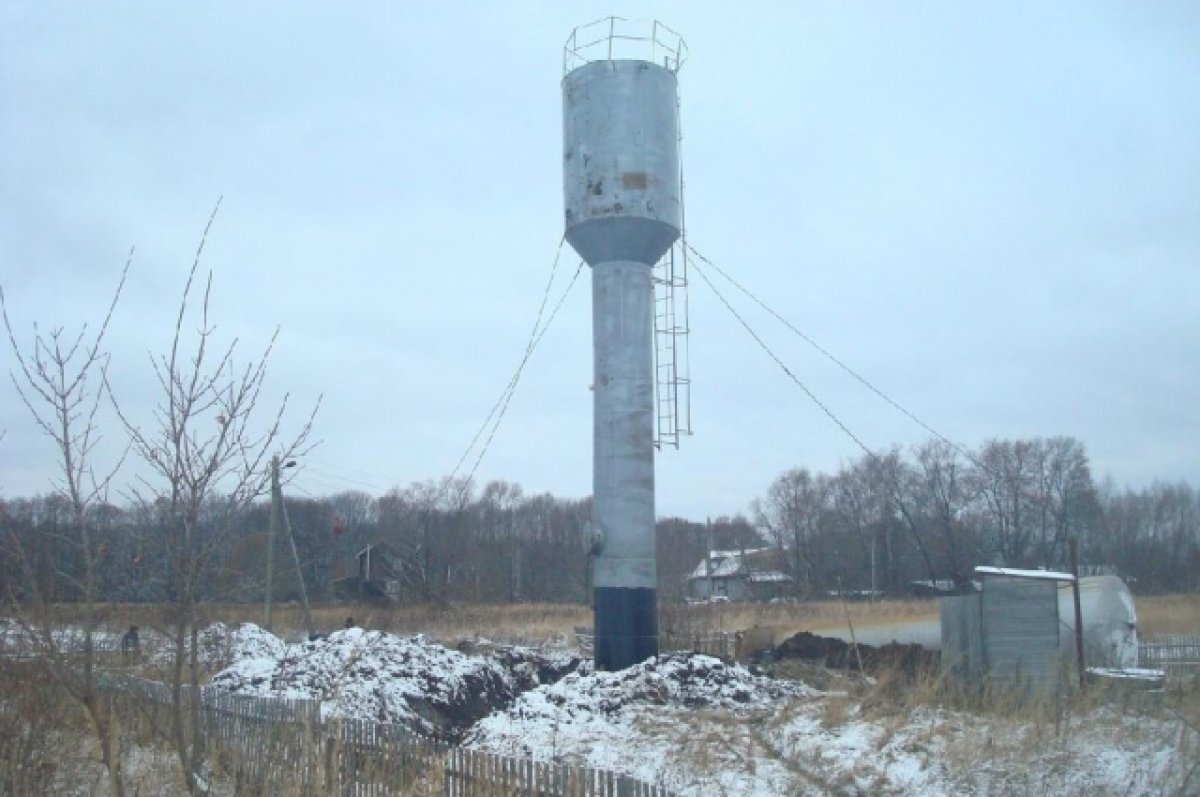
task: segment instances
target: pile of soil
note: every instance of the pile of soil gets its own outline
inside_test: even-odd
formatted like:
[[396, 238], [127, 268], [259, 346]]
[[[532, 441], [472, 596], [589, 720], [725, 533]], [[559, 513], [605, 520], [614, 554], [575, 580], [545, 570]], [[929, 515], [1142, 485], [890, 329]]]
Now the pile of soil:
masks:
[[499, 645], [486, 640], [472, 640], [458, 643], [457, 649], [464, 654], [486, 656], [496, 661], [509, 673], [517, 692], [524, 692], [539, 686], [556, 683], [567, 675], [588, 665], [575, 651], [558, 648], [541, 648], [513, 645]]
[[[714, 710], [740, 716], [756, 711], [773, 711], [787, 698], [816, 694], [802, 683], [771, 678], [711, 656], [686, 652], [678, 652], [659, 656], [617, 672], [574, 672], [552, 685], [539, 687], [522, 694], [508, 709], [496, 712], [479, 722], [464, 741], [467, 746], [508, 755], [557, 756], [556, 750], [586, 750], [607, 745], [623, 751], [647, 724], [662, 723], [685, 726], [698, 716], [711, 716]], [[628, 754], [619, 755], [617, 760], [604, 760], [599, 748], [591, 765], [626, 771]]]
[[282, 647], [277, 655], [245, 656], [213, 677], [212, 687], [230, 693], [320, 700], [323, 718], [346, 717], [401, 725], [438, 740], [457, 741], [474, 722], [512, 701], [518, 691], [512, 677], [498, 662], [485, 657], [470, 657], [427, 640], [424, 636], [405, 637], [354, 628], [331, 633], [328, 637]]
[[872, 675], [886, 671], [897, 672], [910, 676], [938, 667], [939, 654], [916, 644], [889, 643], [883, 646], [855, 645], [836, 638], [819, 636], [808, 632], [801, 632], [786, 640], [772, 650], [772, 655], [775, 660], [797, 659], [818, 662], [829, 668], [848, 670], [861, 670]]
[[676, 652], [659, 656], [617, 672], [572, 672], [555, 684], [537, 688], [523, 694], [508, 711], [509, 715], [525, 717], [543, 715], [547, 716], [612, 715], [634, 706], [670, 706], [682, 708], [718, 708], [730, 710], [767, 707], [782, 697], [807, 693], [812, 690], [800, 683], [774, 680], [736, 664], [728, 664], [715, 657], [687, 652]]
[[[262, 658], [277, 658], [283, 655], [286, 644], [276, 636], [253, 623], [243, 623], [233, 628], [217, 621], [198, 632], [198, 661], [201, 668], [209, 672], [215, 672], [243, 659]], [[155, 632], [142, 632], [145, 639], [143, 646], [148, 650], [147, 659], [151, 664], [160, 667], [170, 667], [175, 660], [176, 648], [169, 639]], [[186, 650], [190, 653], [190, 638], [185, 641]]]

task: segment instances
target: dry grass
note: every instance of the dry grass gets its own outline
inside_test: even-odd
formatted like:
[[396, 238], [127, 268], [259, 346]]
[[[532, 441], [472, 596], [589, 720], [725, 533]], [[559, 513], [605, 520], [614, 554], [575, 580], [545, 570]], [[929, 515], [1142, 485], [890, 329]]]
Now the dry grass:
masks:
[[[873, 680], [836, 673], [804, 662], [780, 662], [778, 675], [797, 677], [819, 687], [846, 692], [825, 697], [817, 717], [820, 727], [829, 732], [858, 717], [879, 723], [886, 731], [876, 742], [880, 748], [890, 744], [894, 734], [905, 730], [915, 712], [928, 709], [929, 716], [940, 716], [945, 708], [966, 709], [965, 721], [978, 726], [978, 731], [950, 737], [942, 757], [951, 770], [969, 774], [982, 758], [1006, 763], [1032, 759], [1064, 741], [1078, 724], [1096, 716], [1092, 711], [1107, 697], [1092, 692], [1063, 701], [1050, 701], [1031, 713], [1029, 705], [996, 696], [962, 695], [935, 672], [878, 674]], [[481, 634], [496, 640], [534, 642], [568, 637], [575, 626], [591, 625], [591, 609], [578, 605], [494, 605], [407, 606], [392, 608], [338, 605], [315, 608], [317, 631], [340, 629], [348, 615], [360, 626], [404, 633], [420, 632], [447, 641]], [[673, 622], [701, 630], [740, 630], [753, 627], [818, 628], [844, 623], [848, 612], [855, 625], [937, 618], [937, 601], [889, 601], [868, 603], [728, 604], [662, 607], [664, 627]], [[30, 734], [27, 723], [0, 729], [11, 736], [0, 747], [7, 777], [27, 778], [37, 794], [36, 777], [63, 779], [73, 759], [62, 750], [32, 742], [63, 737]], [[1200, 687], [1187, 692], [1170, 693], [1162, 707], [1118, 703], [1119, 717], [1131, 719], [1118, 732], [1134, 733], [1143, 710], [1153, 717], [1179, 720], [1178, 746], [1181, 760], [1192, 760], [1200, 734]], [[1200, 594], [1138, 598], [1142, 633], [1200, 633]], [[727, 734], [730, 739], [693, 738], [680, 728], [679, 751], [702, 758], [715, 773], [744, 753], [741, 744], [759, 743], [749, 729]], [[163, 624], [166, 606], [106, 606], [103, 620], [114, 629], [135, 623], [150, 628]], [[262, 605], [211, 605], [204, 606], [205, 621], [262, 622]], [[158, 776], [165, 785], [174, 775], [175, 764], [168, 754], [126, 771], [131, 784], [147, 788], [139, 779]], [[852, 791], [850, 782], [820, 780], [821, 767], [791, 760], [789, 770], [799, 779], [832, 793]], [[305, 629], [299, 605], [285, 604], [275, 609], [275, 631], [297, 633]], [[63, 625], [79, 621], [75, 607], [57, 607], [56, 617]], [[413, 788], [415, 794], [440, 782], [437, 772]], [[133, 739], [127, 739], [130, 757], [149, 756]], [[52, 715], [47, 709], [22, 709], [21, 714], [39, 719]], [[11, 678], [0, 678], [0, 691], [13, 695]], [[26, 731], [24, 747], [10, 734]], [[941, 726], [931, 720], [930, 735], [941, 733]], [[27, 699], [44, 699], [40, 693], [31, 693]], [[1200, 771], [1189, 784], [1200, 784]]]
[[937, 617], [938, 605], [935, 600], [889, 600], [882, 601], [845, 603], [834, 601], [765, 604], [757, 603], [721, 603], [662, 607], [663, 614], [673, 617], [685, 614], [695, 624], [701, 624], [709, 630], [720, 631], [740, 630], [757, 626], [782, 627], [804, 627], [844, 623], [848, 614], [852, 622], [880, 622]]
[[[424, 633], [436, 639], [450, 641], [478, 635], [504, 641], [531, 643], [570, 639], [574, 627], [592, 625], [591, 608], [574, 604], [471, 604], [382, 606], [338, 604], [313, 607], [315, 631], [326, 633], [342, 627], [349, 616], [362, 627], [400, 633]], [[803, 629], [815, 632], [844, 626], [848, 620], [856, 626], [936, 620], [939, 606], [937, 600], [889, 600], [845, 603], [835, 601], [769, 604], [737, 603], [691, 605], [665, 604], [660, 607], [660, 628], [677, 632], [736, 631], [757, 627], [773, 629], [777, 642]], [[1144, 634], [1200, 634], [1200, 592], [1136, 598], [1140, 632]], [[119, 630], [134, 624], [147, 628], [163, 628], [170, 607], [159, 604], [110, 604], [100, 607], [99, 620], [110, 629]], [[263, 623], [262, 604], [203, 604], [202, 622]], [[284, 635], [299, 635], [306, 629], [300, 605], [288, 602], [273, 608], [273, 630]], [[81, 608], [71, 605], [60, 605], [52, 609], [51, 623], [57, 626], [76, 624], [81, 620]]]
[[802, 630], [820, 633], [822, 629], [844, 628], [848, 620], [855, 626], [894, 623], [922, 620], [936, 620], [938, 616], [937, 600], [889, 600], [882, 601], [844, 603], [835, 601], [767, 604], [743, 603], [727, 603], [684, 605], [667, 605], [660, 608], [660, 628], [676, 633], [685, 634], [706, 631], [739, 631], [754, 628], [772, 629], [777, 643]]
[[[326, 633], [342, 628], [349, 617], [360, 627], [397, 633], [422, 633], [437, 639], [454, 640], [476, 635], [488, 636], [507, 641], [536, 643], [555, 638], [569, 639], [575, 626], [592, 625], [591, 609], [587, 606], [567, 604], [531, 604], [471, 604], [387, 606], [345, 604], [316, 606], [312, 610], [315, 632]], [[162, 604], [106, 604], [97, 611], [101, 625], [118, 631], [132, 625], [153, 629], [166, 627], [171, 606]], [[262, 604], [209, 604], [200, 606], [202, 625], [213, 622], [264, 624]], [[272, 607], [272, 630], [282, 635], [299, 635], [306, 631], [303, 611], [299, 604], [288, 603]], [[53, 607], [50, 623], [56, 627], [75, 625], [82, 621], [82, 608], [65, 604]]]
[[73, 763], [67, 754], [70, 746], [63, 743], [59, 728], [82, 734], [86, 729], [79, 707], [71, 702], [56, 685], [45, 663], [0, 660], [0, 795], [46, 792], [61, 775], [63, 768]]
[[1200, 634], [1200, 593], [1179, 593], [1166, 595], [1137, 597], [1136, 602], [1139, 632], [1146, 635], [1163, 634]]

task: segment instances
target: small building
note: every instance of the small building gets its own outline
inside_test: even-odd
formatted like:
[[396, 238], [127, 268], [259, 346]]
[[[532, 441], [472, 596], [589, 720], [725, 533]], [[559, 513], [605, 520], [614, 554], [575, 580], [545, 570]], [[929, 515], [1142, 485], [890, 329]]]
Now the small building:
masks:
[[785, 596], [792, 592], [793, 578], [782, 570], [786, 566], [784, 553], [777, 548], [711, 551], [687, 577], [686, 597], [693, 601], [719, 600], [742, 601], [764, 601]]
[[941, 631], [942, 669], [965, 685], [1015, 692], [1026, 697], [1058, 696], [1063, 688], [1065, 669], [1075, 664], [1073, 658], [1064, 657], [1066, 625], [1060, 617], [1058, 584], [1075, 580], [1071, 574], [1049, 571], [978, 567], [975, 576], [980, 585], [979, 592], [941, 599]]
[[395, 550], [386, 543], [372, 543], [360, 550], [353, 560], [335, 568], [335, 577], [330, 581], [335, 597], [341, 600], [382, 601], [397, 601], [401, 590], [401, 562]]

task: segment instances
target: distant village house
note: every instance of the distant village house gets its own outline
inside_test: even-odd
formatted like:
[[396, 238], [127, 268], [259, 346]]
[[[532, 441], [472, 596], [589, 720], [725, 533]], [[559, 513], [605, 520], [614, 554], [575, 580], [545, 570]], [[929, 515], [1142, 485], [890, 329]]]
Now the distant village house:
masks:
[[784, 553], [776, 548], [759, 548], [759, 549], [712, 551], [701, 561], [687, 578], [687, 598], [694, 601], [720, 600], [741, 601], [765, 601], [791, 595], [794, 580], [782, 569], [786, 566]]
[[374, 543], [367, 546], [357, 553], [353, 562], [338, 563], [335, 567], [335, 576], [331, 584], [335, 597], [341, 600], [378, 601], [392, 602], [398, 600], [401, 587], [400, 572], [400, 560], [395, 550], [387, 543]]

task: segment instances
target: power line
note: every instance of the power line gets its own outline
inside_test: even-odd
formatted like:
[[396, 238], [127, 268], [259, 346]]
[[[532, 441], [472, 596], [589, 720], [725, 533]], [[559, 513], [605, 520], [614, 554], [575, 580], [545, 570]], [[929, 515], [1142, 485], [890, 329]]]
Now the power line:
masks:
[[538, 310], [523, 356], [514, 373], [497, 399], [483, 422], [456, 463], [450, 474], [451, 479], [460, 469], [482, 436], [496, 414], [515, 388], [516, 383], [538, 340], [538, 333], [551, 292], [565, 243], [565, 235], [560, 239]]
[[288, 482], [288, 487], [296, 490], [314, 500], [320, 500], [313, 493], [306, 489], [295, 481]]
[[842, 430], [864, 453], [869, 460], [878, 466], [880, 471], [890, 481], [893, 492], [892, 499], [895, 503], [895, 507], [904, 518], [930, 573], [930, 578], [936, 578], [934, 567], [926, 547], [910, 517], [908, 509], [901, 498], [902, 490], [897, 473], [893, 472], [882, 458], [868, 448], [830, 408], [818, 398], [812, 390], [783, 362], [717, 288], [708, 277], [704, 270], [694, 263], [693, 269], [729, 311], [763, 350], [830, 420]]
[[693, 269], [713, 292], [730, 313], [734, 316], [747, 332], [763, 350], [827, 417], [831, 420], [870, 457], [875, 458], [876, 456], [827, 405], [822, 402], [813, 392], [775, 353], [716, 287], [700, 267], [693, 265]]
[[486, 432], [487, 436], [475, 459], [467, 479], [473, 478], [494, 438], [508, 408], [526, 365], [554, 320], [583, 269], [583, 262], [578, 263], [570, 282], [554, 306], [548, 318], [546, 312], [558, 271], [558, 265], [563, 256], [563, 250], [566, 240], [565, 236], [558, 239], [558, 249], [554, 254], [554, 259], [541, 296], [541, 302], [520, 361], [487, 415], [451, 471], [447, 484], [454, 478]]
[[384, 488], [379, 484], [359, 479], [343, 476], [323, 470], [323, 469], [310, 466], [306, 466], [305, 470], [322, 477], [327, 480], [332, 480], [370, 489], [380, 490]]
[[533, 351], [541, 341], [582, 272], [583, 264], [582, 259], [577, 266], [570, 282], [559, 298], [545, 324], [532, 342], [512, 379], [502, 406], [494, 424], [467, 477], [468, 481], [473, 478], [486, 453], [490, 446], [497, 430], [508, 408], [523, 370]]
[[972, 453], [939, 432], [930, 425], [889, 396], [774, 310], [717, 265], [689, 244], [685, 244], [688, 250], [707, 265], [712, 267], [715, 271], [762, 309], [861, 384], [881, 399], [942, 442], [949, 446], [977, 466], [987, 470]]
[[321, 467], [353, 475], [362, 479], [380, 482], [387, 482], [391, 480], [391, 476], [327, 461], [306, 456], [305, 463], [309, 463], [317, 465]]

